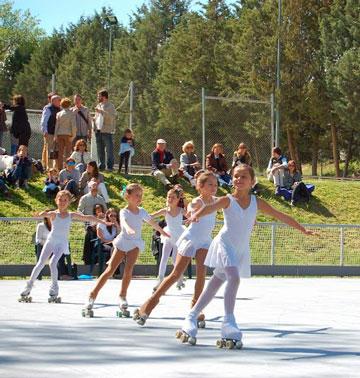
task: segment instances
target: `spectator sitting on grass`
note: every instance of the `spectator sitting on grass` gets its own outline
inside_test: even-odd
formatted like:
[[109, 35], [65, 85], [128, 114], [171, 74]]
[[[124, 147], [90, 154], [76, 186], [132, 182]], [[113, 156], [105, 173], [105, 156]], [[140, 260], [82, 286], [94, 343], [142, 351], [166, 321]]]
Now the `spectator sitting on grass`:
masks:
[[31, 175], [32, 160], [28, 156], [28, 148], [24, 145], [20, 145], [16, 154], [13, 159], [13, 168], [9, 171], [7, 176], [9, 181], [17, 187], [23, 187], [28, 190], [28, 180], [30, 179]]
[[283, 178], [285, 188], [292, 191], [291, 196], [291, 205], [293, 206], [297, 202], [301, 200], [309, 201], [310, 195], [306, 186], [302, 181], [302, 177], [300, 172], [298, 170], [296, 164], [294, 160], [290, 160], [288, 163], [288, 169], [284, 173], [284, 180]]
[[272, 156], [269, 161], [268, 167], [267, 168], [267, 172], [269, 181], [273, 181], [276, 188], [275, 190], [275, 194], [278, 194], [280, 187], [284, 186], [283, 178], [285, 169], [287, 169], [287, 161], [286, 157], [282, 155], [281, 149], [278, 147], [274, 147], [272, 150]]
[[82, 175], [86, 169], [87, 164], [92, 160], [90, 152], [87, 151], [87, 144], [85, 140], [84, 139], [80, 139], [75, 142], [74, 150], [70, 156], [71, 158], [75, 160], [76, 165], [76, 169], [78, 169], [80, 173], [80, 175]]
[[85, 215], [91, 215], [93, 214], [94, 206], [98, 204], [102, 205], [103, 206], [105, 211], [107, 210], [107, 206], [105, 201], [103, 197], [98, 193], [98, 184], [96, 180], [92, 180], [89, 184], [89, 188], [90, 192], [82, 196], [80, 199], [78, 207], [78, 211], [84, 214]]
[[163, 139], [158, 139], [156, 143], [156, 149], [152, 153], [151, 157], [152, 165], [152, 175], [165, 186], [169, 190], [176, 182], [178, 175], [179, 164], [176, 159], [174, 159], [173, 155], [170, 151], [166, 150], [166, 141]]
[[196, 171], [200, 169], [201, 165], [199, 162], [197, 155], [194, 152], [194, 145], [193, 141], [189, 141], [184, 143], [182, 147], [183, 152], [180, 157], [180, 167], [183, 171], [183, 175], [190, 181], [191, 185], [195, 187], [196, 185], [196, 181], [194, 178]]
[[206, 169], [213, 172], [217, 176], [220, 186], [227, 185], [231, 185], [231, 176], [227, 172], [228, 169], [223, 149], [223, 144], [217, 143], [212, 146], [211, 152], [206, 158]]
[[45, 185], [43, 189], [43, 190], [48, 198], [54, 198], [59, 190], [60, 190], [59, 185], [60, 187], [60, 181], [58, 176], [58, 172], [56, 168], [50, 168], [48, 172], [48, 176], [45, 181]]
[[92, 161], [87, 164], [85, 172], [81, 175], [79, 186], [80, 186], [80, 191], [84, 194], [88, 193], [89, 192], [88, 183], [92, 180], [94, 179], [98, 184], [98, 190], [99, 194], [103, 197], [106, 203], [110, 202], [110, 199], [104, 182], [104, 178], [103, 174], [100, 173], [97, 165], [95, 161]]
[[60, 188], [63, 190], [68, 190], [75, 197], [77, 197], [79, 193], [79, 187], [78, 189], [80, 176], [79, 170], [75, 169], [75, 160], [71, 158], [67, 158], [66, 161], [66, 168], [62, 169], [60, 172], [59, 178], [60, 182]]

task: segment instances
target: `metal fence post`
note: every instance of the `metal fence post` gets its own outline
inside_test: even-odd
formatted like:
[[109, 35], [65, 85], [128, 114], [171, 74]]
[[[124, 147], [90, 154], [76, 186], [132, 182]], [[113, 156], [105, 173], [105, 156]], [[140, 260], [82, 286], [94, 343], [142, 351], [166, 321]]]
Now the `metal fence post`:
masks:
[[206, 150], [205, 135], [205, 88], [202, 88], [202, 168], [205, 169]]
[[56, 90], [56, 78], [55, 73], [52, 74], [51, 84], [51, 88], [52, 88], [51, 90], [54, 94]]
[[270, 157], [271, 155], [272, 148], [276, 146], [275, 139], [275, 133], [274, 116], [274, 95], [273, 92], [270, 96], [271, 116], [271, 146]]
[[344, 228], [342, 227], [340, 227], [340, 266], [344, 266]]
[[276, 226], [275, 224], [272, 224], [271, 229], [271, 265], [274, 266], [275, 264], [275, 254], [276, 236], [276, 232], [275, 234], [276, 228], [275, 230]]

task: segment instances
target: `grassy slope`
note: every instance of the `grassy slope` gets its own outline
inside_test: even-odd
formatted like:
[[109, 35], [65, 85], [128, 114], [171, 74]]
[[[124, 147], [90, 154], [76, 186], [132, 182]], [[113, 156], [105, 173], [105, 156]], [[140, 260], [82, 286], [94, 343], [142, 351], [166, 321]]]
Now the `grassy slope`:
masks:
[[[260, 177], [262, 192], [261, 197], [280, 210], [292, 215], [302, 223], [333, 223], [360, 224], [360, 217], [358, 201], [360, 197], [360, 182], [352, 182], [311, 180], [317, 186], [309, 205], [300, 205], [294, 208], [280, 198], [274, 196], [272, 184]], [[0, 196], [0, 216], [4, 217], [25, 216], [31, 216], [36, 212], [55, 205], [52, 201], [48, 201], [42, 191], [43, 183], [43, 177], [38, 176], [30, 182], [30, 188], [27, 192], [21, 189], [12, 191], [13, 200], [9, 201]], [[132, 182], [138, 182], [145, 187], [143, 206], [150, 212], [165, 206], [165, 190], [153, 177], [144, 175], [135, 175], [130, 177]], [[129, 184], [129, 180], [115, 174], [106, 174], [106, 179], [112, 201], [112, 205], [117, 208], [123, 207], [125, 203], [120, 194], [122, 185]], [[186, 197], [190, 200], [196, 193], [184, 180], [182, 183], [185, 189]], [[258, 221], [271, 221], [269, 217], [259, 214]], [[225, 194], [226, 190], [220, 189], [219, 195]]]

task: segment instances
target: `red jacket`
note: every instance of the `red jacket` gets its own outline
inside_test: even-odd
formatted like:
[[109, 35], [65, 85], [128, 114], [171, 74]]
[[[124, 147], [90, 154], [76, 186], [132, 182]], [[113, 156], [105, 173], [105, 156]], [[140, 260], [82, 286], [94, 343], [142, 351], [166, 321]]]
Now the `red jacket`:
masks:
[[207, 169], [214, 172], [214, 173], [223, 172], [227, 172], [228, 168], [227, 169], [227, 164], [224, 155], [220, 154], [219, 153], [218, 159], [215, 159], [215, 155], [212, 153], [206, 156], [206, 169]]

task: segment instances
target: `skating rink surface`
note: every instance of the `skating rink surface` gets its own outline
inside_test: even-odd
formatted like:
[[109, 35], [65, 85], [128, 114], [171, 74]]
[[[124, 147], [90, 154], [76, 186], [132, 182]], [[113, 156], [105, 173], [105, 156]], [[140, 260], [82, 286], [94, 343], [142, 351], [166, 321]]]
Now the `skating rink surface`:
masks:
[[[254, 278], [242, 281], [237, 297], [236, 306], [237, 321], [243, 332], [244, 349], [240, 350], [216, 349], [215, 342], [219, 337], [223, 311], [222, 289], [205, 311], [207, 319], [206, 329], [198, 330], [198, 345], [181, 344], [175, 337], [176, 330], [181, 326], [183, 318], [189, 307], [195, 280], [187, 280], [185, 290], [171, 289], [154, 311], [144, 328], [139, 326], [131, 319], [116, 318], [117, 298], [120, 285], [119, 280], [110, 280], [100, 293], [94, 309], [94, 318], [82, 318], [81, 313], [83, 303], [95, 281], [61, 281], [60, 286], [61, 304], [47, 304], [49, 280], [38, 281], [32, 292], [33, 303], [18, 303], [19, 292], [24, 288], [25, 280], [0, 281], [0, 377], [143, 377], [167, 377], [171, 378], [184, 377], [202, 378], [215, 377], [318, 377], [335, 378], [360, 377], [360, 280], [343, 278], [296, 279], [286, 278]], [[130, 285], [128, 296], [131, 312], [150, 295], [155, 281], [135, 279]]]

